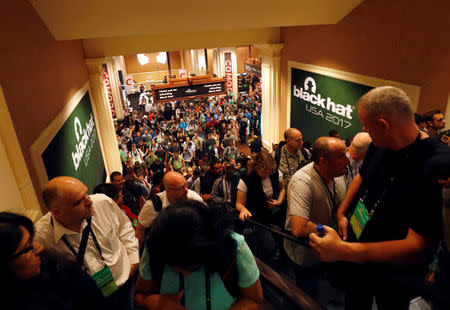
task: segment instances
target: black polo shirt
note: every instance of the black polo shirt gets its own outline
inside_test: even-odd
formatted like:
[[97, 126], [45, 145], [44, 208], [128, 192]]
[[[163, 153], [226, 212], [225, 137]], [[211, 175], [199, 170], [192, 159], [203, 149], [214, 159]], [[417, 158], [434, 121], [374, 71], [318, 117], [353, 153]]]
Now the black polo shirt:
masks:
[[354, 207], [357, 201], [361, 198], [369, 212], [374, 211], [372, 217], [367, 224], [360, 238], [359, 242], [372, 242], [404, 239], [407, 235], [409, 228], [426, 237], [436, 240], [442, 239], [442, 202], [441, 187], [438, 183], [434, 173], [427, 169], [430, 159], [440, 153], [448, 152], [448, 148], [444, 148], [432, 138], [428, 138], [421, 140], [417, 140], [412, 144], [399, 151], [390, 151], [370, 145], [360, 172], [363, 180], [353, 205]]

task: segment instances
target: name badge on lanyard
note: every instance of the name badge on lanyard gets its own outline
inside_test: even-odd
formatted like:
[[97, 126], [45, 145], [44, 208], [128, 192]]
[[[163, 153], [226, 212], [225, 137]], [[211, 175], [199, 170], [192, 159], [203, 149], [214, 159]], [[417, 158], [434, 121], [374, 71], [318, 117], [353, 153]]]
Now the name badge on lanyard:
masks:
[[354, 212], [350, 219], [350, 223], [354, 233], [358, 241], [366, 225], [369, 221], [371, 217], [364, 204], [361, 199], [358, 202]]
[[101, 290], [105, 298], [109, 297], [110, 296], [115, 293], [118, 289], [118, 287], [114, 279], [111, 271], [109, 267], [110, 266], [105, 265], [105, 267], [91, 276]]

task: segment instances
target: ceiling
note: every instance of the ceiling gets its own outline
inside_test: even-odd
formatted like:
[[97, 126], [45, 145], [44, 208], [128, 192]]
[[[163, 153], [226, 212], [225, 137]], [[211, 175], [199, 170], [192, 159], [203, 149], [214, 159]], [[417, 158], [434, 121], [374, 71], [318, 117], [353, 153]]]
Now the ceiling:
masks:
[[179, 0], [164, 1], [136, 0], [29, 0], [49, 30], [57, 40], [107, 38], [129, 36], [156, 35], [218, 31], [265, 28], [285, 26], [292, 26], [330, 24], [337, 23], [364, 0], [262, 0], [256, 1], [230, 0], [226, 1], [206, 0], [183, 1]]

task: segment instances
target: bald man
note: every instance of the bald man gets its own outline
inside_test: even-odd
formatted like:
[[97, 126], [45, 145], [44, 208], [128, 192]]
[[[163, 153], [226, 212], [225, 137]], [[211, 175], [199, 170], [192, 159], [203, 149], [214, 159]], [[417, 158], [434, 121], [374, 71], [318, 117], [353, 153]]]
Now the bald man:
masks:
[[417, 292], [408, 289], [406, 282], [395, 282], [399, 279], [408, 279], [408, 283], [422, 282], [439, 240], [442, 238], [442, 203], [441, 188], [435, 173], [429, 173], [427, 168], [431, 159], [438, 154], [446, 153], [446, 158], [450, 158], [449, 149], [419, 130], [414, 120], [414, 116], [409, 99], [405, 92], [395, 87], [386, 86], [373, 89], [358, 100], [358, 114], [364, 130], [370, 134], [373, 142], [369, 147], [363, 164], [360, 171], [351, 184], [337, 214], [342, 240], [333, 228], [325, 227], [327, 235], [321, 238], [314, 233], [310, 235], [310, 243], [319, 260], [328, 262], [341, 261], [353, 263], [345, 271], [346, 289], [346, 309], [371, 310], [374, 296], [379, 309], [408, 309], [411, 298], [417, 296]]
[[43, 191], [43, 197], [45, 204], [50, 211], [36, 223], [36, 241], [43, 244], [45, 248], [53, 250], [78, 262], [90, 274], [100, 287], [107, 300], [109, 309], [134, 309], [133, 281], [131, 277], [138, 268], [139, 262], [138, 241], [134, 235], [134, 231], [129, 220], [112, 199], [102, 194], [88, 195], [88, 188], [80, 181], [71, 177], [56, 177], [47, 184]]
[[[313, 162], [303, 167], [293, 175], [288, 186], [287, 195], [288, 207], [286, 217], [286, 229], [291, 231], [294, 236], [303, 238], [316, 231], [317, 224], [332, 225], [335, 217], [335, 213], [345, 194], [345, 182], [342, 177], [346, 172], [346, 168], [349, 161], [346, 155], [346, 146], [342, 140], [330, 137], [320, 137], [314, 144], [312, 154]], [[285, 239], [284, 246], [290, 260], [289, 276], [293, 280], [297, 280], [299, 286], [313, 297], [317, 297], [317, 282], [320, 277], [319, 262], [314, 256], [311, 249]]]
[[286, 187], [287, 187], [291, 177], [298, 170], [307, 164], [311, 162], [311, 155], [309, 151], [303, 148], [303, 138], [302, 134], [298, 129], [294, 128], [288, 128], [284, 133], [284, 137], [286, 144], [281, 148], [280, 153], [280, 160], [279, 169], [283, 174], [283, 180]]
[[188, 199], [192, 199], [200, 201], [204, 201], [199, 194], [186, 188], [186, 180], [183, 175], [177, 172], [171, 171], [166, 173], [163, 179], [164, 191], [155, 195], [145, 203], [138, 217], [138, 223], [136, 231], [136, 235], [139, 240], [141, 246], [145, 236], [145, 230], [152, 225], [151, 224], [161, 209], [181, 200]]

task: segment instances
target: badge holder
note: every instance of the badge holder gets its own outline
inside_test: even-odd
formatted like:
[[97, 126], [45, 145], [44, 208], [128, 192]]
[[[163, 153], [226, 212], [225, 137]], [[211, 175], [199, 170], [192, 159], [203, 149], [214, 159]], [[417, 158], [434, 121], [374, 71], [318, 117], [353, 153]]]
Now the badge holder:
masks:
[[359, 240], [362, 233], [367, 223], [371, 218], [371, 217], [367, 209], [362, 201], [363, 200], [359, 200], [356, 207], [354, 212], [350, 219], [350, 223], [357, 240]]
[[[73, 254], [77, 257], [77, 261], [84, 269], [84, 258], [89, 235], [90, 234], [98, 251], [103, 262], [104, 260], [100, 246], [96, 237], [91, 227], [91, 218], [88, 218], [86, 227], [83, 230], [82, 236], [78, 253], [72, 246], [65, 236], [65, 235], [61, 238], [66, 245]], [[105, 264], [104, 268], [92, 275], [91, 276], [101, 290], [105, 298], [109, 297], [117, 291], [118, 287], [115, 281], [111, 271], [109, 267]], [[53, 225], [53, 217], [51, 220], [52, 227]]]
[[114, 294], [118, 289], [118, 287], [115, 281], [109, 266], [105, 265], [105, 267], [91, 276], [101, 290], [105, 298], [106, 298]]

